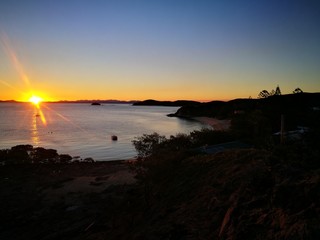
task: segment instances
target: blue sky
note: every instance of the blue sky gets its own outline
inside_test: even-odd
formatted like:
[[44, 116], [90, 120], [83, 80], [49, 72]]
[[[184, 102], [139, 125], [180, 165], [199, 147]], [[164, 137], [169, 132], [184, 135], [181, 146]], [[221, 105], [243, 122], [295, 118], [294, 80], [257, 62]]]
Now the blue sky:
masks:
[[[162, 100], [190, 99], [197, 100], [229, 99], [243, 97], [257, 97], [259, 91], [265, 89], [270, 90], [279, 85], [283, 93], [290, 93], [297, 87], [308, 92], [320, 92], [320, 86], [320, 26], [320, 4], [316, 1], [177, 1], [143, 1], [139, 0], [123, 1], [8, 1], [0, 3], [0, 32], [1, 36], [0, 61], [0, 99], [26, 99], [32, 92], [49, 99], [123, 99], [123, 100], [152, 98]], [[29, 84], [21, 79], [21, 71], [29, 78]], [[13, 59], [12, 54], [16, 57], [17, 61]]]

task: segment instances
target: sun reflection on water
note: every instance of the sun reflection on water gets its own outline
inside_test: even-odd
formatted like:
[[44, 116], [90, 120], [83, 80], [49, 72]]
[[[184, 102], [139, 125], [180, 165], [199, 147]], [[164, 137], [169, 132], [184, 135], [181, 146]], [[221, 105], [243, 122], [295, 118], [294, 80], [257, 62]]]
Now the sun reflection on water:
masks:
[[32, 116], [32, 132], [31, 139], [34, 146], [38, 147], [40, 144], [40, 140], [37, 122], [38, 117], [40, 116], [38, 112], [38, 110], [35, 106], [34, 110], [34, 114]]

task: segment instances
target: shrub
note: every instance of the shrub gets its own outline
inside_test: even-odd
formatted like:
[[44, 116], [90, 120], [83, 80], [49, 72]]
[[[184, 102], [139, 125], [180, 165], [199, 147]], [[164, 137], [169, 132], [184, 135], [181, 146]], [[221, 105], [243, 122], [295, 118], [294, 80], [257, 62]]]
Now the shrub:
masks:
[[[47, 164], [68, 163], [72, 162], [72, 157], [67, 154], [63, 154], [59, 155], [55, 149], [47, 149], [40, 147], [33, 148], [33, 145], [17, 145], [10, 149], [6, 149], [0, 150], [0, 164], [4, 165], [13, 164], [43, 164], [43, 163]], [[82, 161], [85, 162], [94, 162], [93, 158], [87, 158]], [[78, 160], [73, 162], [80, 162]]]
[[154, 152], [159, 146], [161, 144], [166, 141], [166, 137], [164, 136], [162, 136], [157, 133], [154, 133], [149, 135], [147, 134], [143, 134], [142, 136], [138, 137], [134, 140], [132, 142], [138, 154], [138, 158], [146, 158], [152, 155]]
[[34, 163], [55, 163], [57, 160], [59, 156], [57, 152], [57, 150], [53, 149], [46, 149], [41, 147], [37, 147], [36, 149], [35, 147], [31, 153], [31, 157]]
[[232, 119], [231, 132], [239, 139], [250, 140], [248, 141], [257, 145], [265, 145], [269, 141], [272, 134], [272, 128], [269, 120], [267, 116], [260, 110], [256, 110], [251, 112], [237, 116]]
[[27, 151], [24, 151], [23, 149], [20, 149], [16, 150], [12, 150], [7, 153], [7, 156], [6, 163], [11, 164], [20, 164], [29, 162], [30, 158]]
[[198, 147], [204, 145], [213, 144], [217, 144], [234, 140], [231, 134], [227, 132], [221, 131], [217, 131], [210, 129], [206, 128], [201, 130], [196, 130], [190, 133], [189, 138], [193, 145], [193, 147]]
[[70, 163], [72, 159], [72, 157], [70, 155], [66, 154], [60, 154], [59, 157], [60, 163]]

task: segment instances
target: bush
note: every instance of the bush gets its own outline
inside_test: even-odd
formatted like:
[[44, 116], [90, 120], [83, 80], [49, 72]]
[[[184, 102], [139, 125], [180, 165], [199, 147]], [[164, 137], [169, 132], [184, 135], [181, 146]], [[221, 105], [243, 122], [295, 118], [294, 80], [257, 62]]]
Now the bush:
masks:
[[57, 150], [51, 149], [46, 149], [41, 147], [37, 147], [36, 149], [35, 147], [31, 153], [31, 157], [34, 163], [55, 163], [59, 157]]
[[272, 134], [272, 127], [268, 118], [261, 110], [256, 110], [251, 112], [237, 116], [232, 119], [231, 132], [239, 139], [250, 140], [248, 141], [257, 145], [264, 145], [268, 143]]
[[170, 136], [170, 139], [155, 133], [149, 135], [145, 134], [133, 140], [133, 144], [137, 152], [138, 158], [132, 166], [133, 169], [136, 173], [137, 178], [146, 180], [146, 178], [153, 179], [153, 180], [161, 178], [162, 175], [172, 174], [178, 170], [179, 171], [182, 162], [189, 156], [195, 153], [189, 150], [203, 145], [214, 144], [230, 141], [232, 140], [232, 135], [226, 132], [221, 132], [208, 129], [203, 129], [200, 131], [192, 131], [189, 135], [180, 133], [175, 136]]
[[146, 158], [152, 155], [159, 146], [161, 144], [166, 141], [166, 137], [164, 136], [162, 136], [157, 133], [154, 133], [149, 135], [147, 134], [143, 134], [142, 136], [138, 137], [134, 140], [132, 142], [138, 154], [138, 158]]
[[[47, 164], [68, 163], [72, 163], [72, 158], [70, 155], [64, 154], [59, 155], [55, 149], [47, 149], [40, 147], [35, 148], [31, 145], [17, 145], [10, 149], [6, 149], [0, 150], [0, 162], [2, 165], [15, 164], [41, 164], [45, 163]], [[93, 158], [87, 158], [82, 161], [85, 162], [94, 162]]]
[[29, 155], [28, 155], [27, 151], [21, 150], [23, 149], [17, 149], [19, 150], [14, 150], [8, 151], [7, 156], [6, 162], [12, 164], [18, 164], [27, 163], [30, 159]]
[[196, 130], [190, 133], [190, 134], [189, 138], [193, 145], [193, 147], [197, 147], [205, 145], [213, 144], [217, 144], [230, 141], [233, 141], [234, 139], [230, 133], [223, 131], [217, 131], [210, 129], [203, 129], [199, 131], [197, 130]]

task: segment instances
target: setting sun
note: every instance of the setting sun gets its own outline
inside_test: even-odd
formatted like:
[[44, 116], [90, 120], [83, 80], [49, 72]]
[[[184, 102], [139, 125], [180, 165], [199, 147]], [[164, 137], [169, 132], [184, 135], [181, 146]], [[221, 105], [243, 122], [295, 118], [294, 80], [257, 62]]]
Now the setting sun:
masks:
[[33, 103], [33, 104], [37, 105], [44, 100], [40, 97], [38, 96], [34, 96], [33, 94], [33, 96], [29, 98], [29, 102]]

